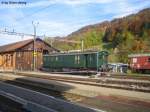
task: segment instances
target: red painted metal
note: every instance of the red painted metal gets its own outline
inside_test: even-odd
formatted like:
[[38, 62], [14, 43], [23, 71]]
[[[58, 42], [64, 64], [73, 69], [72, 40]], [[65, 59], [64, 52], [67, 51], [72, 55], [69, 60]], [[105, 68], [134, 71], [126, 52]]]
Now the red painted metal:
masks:
[[150, 70], [150, 56], [133, 56], [135, 57], [130, 57], [130, 65], [131, 69], [136, 70]]

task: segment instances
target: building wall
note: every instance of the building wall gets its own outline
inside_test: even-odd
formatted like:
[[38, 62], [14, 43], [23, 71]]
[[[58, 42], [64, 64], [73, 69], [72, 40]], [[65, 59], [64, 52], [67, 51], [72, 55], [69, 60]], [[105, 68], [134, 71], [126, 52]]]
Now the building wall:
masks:
[[0, 57], [0, 67], [2, 67], [3, 63], [2, 61], [3, 59], [1, 54]]
[[15, 53], [13, 52], [8, 53], [0, 54], [0, 69], [3, 70], [13, 70], [15, 67]]
[[19, 70], [28, 70], [26, 69], [30, 70], [32, 62], [31, 63], [30, 53], [29, 52], [19, 51], [21, 52], [16, 52], [16, 69]]
[[57, 52], [56, 50], [46, 44], [42, 41], [38, 41], [40, 40], [36, 41], [36, 46], [35, 44], [36, 52], [37, 53], [33, 53], [33, 42], [30, 43], [25, 46], [24, 46], [21, 48], [20, 48], [13, 52], [4, 53], [0, 53], [0, 69], [7, 70], [33, 70], [33, 56], [35, 56], [35, 67], [36, 69], [40, 69], [42, 67], [43, 61], [43, 53]]
[[33, 59], [35, 56], [35, 67], [36, 69], [40, 69], [42, 67], [43, 61], [43, 54], [45, 50], [50, 53], [51, 52], [55, 51], [54, 49], [44, 43], [45, 42], [40, 41], [36, 41], [35, 50], [36, 48], [36, 53], [33, 53], [33, 42], [23, 47], [16, 52], [16, 69], [19, 70], [33, 70], [34, 66]]
[[[21, 52], [16, 52], [16, 69], [19, 70], [30, 70], [28, 71], [33, 70], [33, 52], [31, 51], [25, 51]], [[42, 65], [42, 55], [43, 57], [42, 52], [37, 52], [35, 58], [35, 65], [36, 69], [40, 69], [40, 68]]]

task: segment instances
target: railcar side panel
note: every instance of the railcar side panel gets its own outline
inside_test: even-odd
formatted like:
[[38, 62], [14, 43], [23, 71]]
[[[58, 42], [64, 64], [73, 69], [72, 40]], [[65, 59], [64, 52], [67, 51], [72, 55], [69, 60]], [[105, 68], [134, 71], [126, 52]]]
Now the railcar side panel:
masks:
[[43, 67], [49, 69], [58, 69], [69, 68], [78, 69], [82, 68], [87, 69], [93, 69], [97, 70], [101, 67], [102, 67], [107, 64], [107, 60], [108, 52], [104, 51], [100, 51], [102, 52], [93, 52], [85, 53], [87, 52], [79, 53], [75, 53], [61, 54], [57, 54], [45, 55], [43, 58]]
[[87, 63], [86, 67], [89, 68], [96, 68], [97, 66], [97, 55], [96, 54], [98, 53], [91, 53], [93, 54], [88, 54], [87, 57]]
[[98, 65], [99, 67], [106, 66], [107, 66], [108, 62], [108, 52], [102, 51], [104, 52], [100, 52], [98, 56]]
[[138, 69], [148, 70], [149, 69], [150, 71], [150, 56], [143, 56], [139, 57], [134, 57], [130, 59], [130, 67], [135, 70]]

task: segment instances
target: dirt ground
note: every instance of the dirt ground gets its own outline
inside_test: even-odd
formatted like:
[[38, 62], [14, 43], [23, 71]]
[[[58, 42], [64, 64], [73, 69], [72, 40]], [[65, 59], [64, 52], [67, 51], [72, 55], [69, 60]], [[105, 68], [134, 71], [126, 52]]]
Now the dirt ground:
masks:
[[150, 112], [150, 103], [145, 102], [137, 100], [131, 100], [131, 99], [119, 96], [120, 97], [112, 96], [103, 96], [102, 95], [92, 98], [82, 100], [84, 101], [79, 102], [80, 104], [89, 105], [91, 108], [91, 106], [95, 108], [97, 108], [103, 110], [107, 112]]

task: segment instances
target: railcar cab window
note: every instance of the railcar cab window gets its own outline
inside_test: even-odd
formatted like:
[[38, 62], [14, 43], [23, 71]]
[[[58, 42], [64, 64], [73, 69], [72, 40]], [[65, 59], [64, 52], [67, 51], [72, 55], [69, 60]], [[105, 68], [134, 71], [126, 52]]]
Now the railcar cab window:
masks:
[[102, 55], [102, 59], [105, 60], [107, 59], [105, 55]]

